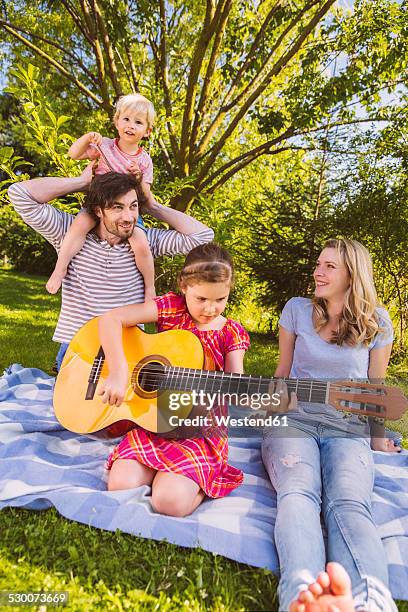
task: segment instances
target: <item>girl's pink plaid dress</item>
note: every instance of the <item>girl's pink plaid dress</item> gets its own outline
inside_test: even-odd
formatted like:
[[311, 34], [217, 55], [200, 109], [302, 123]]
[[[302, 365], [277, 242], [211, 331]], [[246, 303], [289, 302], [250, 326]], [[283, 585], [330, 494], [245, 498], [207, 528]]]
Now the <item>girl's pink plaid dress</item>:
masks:
[[[110, 469], [116, 459], [133, 459], [156, 470], [181, 474], [194, 480], [210, 498], [224, 497], [241, 484], [243, 479], [243, 473], [238, 469], [228, 464], [228, 441], [227, 436], [173, 440], [169, 440], [136, 426], [130, 431], [115, 448], [107, 460], [107, 469]], [[189, 330], [199, 338], [203, 346], [205, 358], [204, 369], [215, 370], [223, 370], [225, 357], [228, 352], [241, 349], [247, 350], [249, 346], [249, 338], [247, 333], [239, 323], [228, 319], [221, 330], [198, 330], [195, 325], [186, 307], [184, 297], [170, 291], [164, 296], [155, 298], [158, 309], [158, 330], [163, 331], [176, 328]]]

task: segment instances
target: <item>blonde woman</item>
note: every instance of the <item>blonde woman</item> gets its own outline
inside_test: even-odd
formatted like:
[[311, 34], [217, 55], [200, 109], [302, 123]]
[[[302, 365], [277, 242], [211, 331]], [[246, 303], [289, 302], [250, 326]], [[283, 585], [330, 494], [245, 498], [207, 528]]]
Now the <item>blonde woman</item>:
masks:
[[[380, 537], [372, 518], [371, 501], [374, 478], [374, 467], [370, 444], [369, 424], [356, 415], [347, 415], [327, 405], [300, 402], [301, 414], [288, 417], [289, 427], [265, 433], [262, 448], [263, 459], [278, 498], [275, 539], [280, 561], [281, 575], [279, 587], [280, 609], [301, 612], [307, 609], [297, 595], [325, 569], [326, 561], [336, 561], [342, 564], [351, 578], [355, 610], [397, 610], [388, 590], [387, 562]], [[313, 299], [297, 297], [288, 301], [281, 314], [279, 340], [280, 356], [275, 376], [318, 379], [384, 379], [392, 347], [393, 331], [388, 312], [379, 307], [373, 280], [372, 263], [368, 251], [357, 241], [342, 239], [328, 241], [320, 255], [314, 272], [315, 290]], [[385, 439], [378, 424], [374, 423], [375, 435], [372, 439], [373, 449], [391, 451], [398, 450], [391, 441]], [[324, 541], [321, 523], [321, 512], [327, 532], [327, 549]]]

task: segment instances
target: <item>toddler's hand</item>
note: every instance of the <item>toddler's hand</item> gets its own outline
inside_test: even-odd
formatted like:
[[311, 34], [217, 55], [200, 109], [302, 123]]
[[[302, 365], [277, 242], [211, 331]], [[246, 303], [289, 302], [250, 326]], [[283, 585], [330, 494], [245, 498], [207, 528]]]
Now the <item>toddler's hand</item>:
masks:
[[100, 395], [103, 402], [112, 405], [120, 406], [126, 394], [128, 383], [128, 375], [124, 371], [123, 374], [110, 374], [103, 383], [97, 395]]
[[142, 173], [137, 162], [135, 161], [133, 161], [128, 168], [128, 172], [132, 174], [139, 179], [141, 179], [142, 175]]
[[90, 132], [86, 135], [89, 144], [92, 144], [96, 146], [100, 146], [102, 143], [103, 138], [102, 137], [98, 132]]

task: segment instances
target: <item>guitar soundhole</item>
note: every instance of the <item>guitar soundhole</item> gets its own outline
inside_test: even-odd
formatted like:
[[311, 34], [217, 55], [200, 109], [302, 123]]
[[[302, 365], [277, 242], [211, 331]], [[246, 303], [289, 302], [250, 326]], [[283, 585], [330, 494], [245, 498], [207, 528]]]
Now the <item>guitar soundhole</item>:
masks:
[[164, 369], [162, 364], [158, 362], [149, 362], [140, 369], [138, 376], [138, 383], [141, 388], [147, 393], [151, 393], [157, 390], [159, 386], [159, 382], [163, 375]]
[[165, 375], [165, 366], [170, 366], [170, 362], [165, 357], [158, 355], [151, 355], [144, 358], [135, 366], [131, 378], [131, 385], [135, 394], [146, 399], [157, 397], [160, 385]]

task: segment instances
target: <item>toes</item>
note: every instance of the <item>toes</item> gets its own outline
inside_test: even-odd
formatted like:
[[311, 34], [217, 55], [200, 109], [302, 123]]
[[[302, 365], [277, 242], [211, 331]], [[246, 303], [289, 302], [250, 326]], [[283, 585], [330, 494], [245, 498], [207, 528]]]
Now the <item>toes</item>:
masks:
[[289, 607], [289, 612], [303, 612], [305, 611], [305, 607], [304, 605], [299, 603], [298, 600], [293, 600], [295, 601], [292, 601]]
[[317, 580], [316, 582], [309, 585], [309, 591], [316, 597], [317, 597], [321, 596], [324, 592], [323, 584], [322, 586]]
[[306, 590], [299, 593], [298, 600], [300, 603], [307, 604], [314, 602], [315, 598], [313, 594], [308, 590]]
[[330, 588], [333, 594], [340, 595], [351, 596], [351, 581], [349, 576], [343, 566], [338, 563], [334, 562], [327, 563], [327, 573], [329, 577], [330, 581]]
[[324, 592], [327, 592], [330, 586], [330, 578], [327, 572], [324, 571], [319, 574], [316, 580], [316, 584], [317, 582], [322, 588]]

